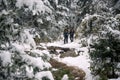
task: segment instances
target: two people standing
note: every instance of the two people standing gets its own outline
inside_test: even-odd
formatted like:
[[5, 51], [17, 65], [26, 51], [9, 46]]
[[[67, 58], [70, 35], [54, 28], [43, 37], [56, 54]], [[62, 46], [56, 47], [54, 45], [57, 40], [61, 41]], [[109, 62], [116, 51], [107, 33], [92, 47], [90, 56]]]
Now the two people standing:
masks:
[[67, 26], [64, 30], [64, 34], [63, 32], [64, 38], [64, 44], [68, 43], [68, 38], [70, 35], [70, 41], [73, 42], [74, 38], [74, 34], [75, 32], [73, 27], [69, 28]]

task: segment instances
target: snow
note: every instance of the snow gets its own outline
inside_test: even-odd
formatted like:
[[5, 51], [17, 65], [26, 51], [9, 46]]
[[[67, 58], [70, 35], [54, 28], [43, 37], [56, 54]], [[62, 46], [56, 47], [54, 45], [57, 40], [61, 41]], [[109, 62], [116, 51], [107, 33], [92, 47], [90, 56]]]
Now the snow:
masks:
[[120, 78], [116, 79], [107, 79], [110, 80], [120, 80]]
[[34, 76], [33, 71], [32, 65], [31, 67], [28, 67], [26, 64], [25, 68], [26, 66], [26, 75], [30, 78], [32, 78]]
[[[43, 59], [39, 56], [40, 57], [36, 56], [38, 57], [33, 57], [28, 55], [25, 53], [26, 49], [23, 45], [19, 45], [19, 44], [14, 43], [12, 44], [13, 48], [11, 51], [17, 52], [20, 53], [21, 57], [22, 55], [22, 60], [26, 62], [27, 64], [32, 65], [35, 67], [37, 67], [42, 70], [45, 68], [49, 68], [52, 66], [47, 62], [43, 61]], [[41, 54], [41, 56], [44, 56], [43, 53], [47, 55], [47, 57], [50, 57], [49, 53], [46, 51], [35, 50], [31, 50], [31, 53], [35, 55], [35, 54], [38, 55], [36, 54]], [[31, 48], [28, 47], [28, 51], [30, 51]], [[10, 57], [10, 56], [9, 55], [9, 57]]]
[[58, 0], [55, 0], [56, 6], [58, 4]]
[[61, 80], [69, 80], [69, 78], [67, 74], [65, 74]]
[[41, 72], [40, 72], [36, 74], [35, 73], [35, 78], [38, 80], [42, 80], [43, 77], [46, 77], [51, 80], [54, 80], [52, 73], [49, 71], [43, 71]]
[[51, 56], [47, 50], [38, 50], [34, 49], [36, 50], [31, 50], [31, 53], [38, 54], [41, 56], [47, 55], [48, 57], [52, 57]]
[[20, 35], [21, 37], [21, 41], [22, 43], [26, 43], [25, 47], [26, 46], [30, 45], [28, 46], [34, 49], [35, 49], [36, 45], [34, 40], [30, 33], [29, 34], [29, 30], [25, 29], [27, 30], [24, 30]]
[[[47, 43], [46, 47], [47, 46], [55, 46], [62, 47], [75, 48], [76, 52], [79, 51], [84, 51], [78, 54], [80, 54], [80, 55], [76, 57], [68, 57], [62, 58], [58, 57], [61, 55], [55, 56], [54, 55], [54, 59], [55, 59], [68, 65], [69, 66], [76, 66], [84, 71], [85, 71], [86, 74], [85, 79], [86, 80], [95, 80], [99, 77], [98, 76], [94, 77], [93, 76], [91, 73], [90, 69], [89, 66], [90, 68], [90, 63], [88, 63], [92, 60], [90, 60], [88, 50], [89, 46], [85, 47], [81, 47], [80, 43], [79, 42], [81, 41], [77, 40], [73, 41], [75, 42], [70, 42], [67, 44], [63, 44], [63, 41], [58, 41], [51, 43]], [[67, 75], [64, 75], [62, 79], [63, 80], [67, 80]], [[89, 45], [91, 43], [90, 40], [92, 38], [92, 34], [91, 36], [88, 40]], [[120, 78], [116, 79], [108, 79], [111, 80], [120, 80]]]
[[67, 25], [69, 24], [63, 19], [62, 19], [58, 21], [58, 25], [62, 27], [60, 28], [62, 28]]
[[[51, 73], [49, 72], [51, 71], [40, 72], [45, 69], [49, 69], [51, 66], [51, 64], [47, 61], [49, 60], [51, 56], [48, 51], [49, 50], [40, 50], [36, 49], [36, 47], [35, 43], [33, 39], [33, 37], [30, 33], [30, 29], [24, 29], [26, 30], [22, 30], [24, 31], [20, 33], [21, 36], [20, 41], [12, 43], [11, 41], [11, 47], [10, 45], [11, 49], [8, 51], [0, 51], [0, 57], [2, 61], [3, 66], [7, 66], [8, 64], [12, 64], [12, 55], [13, 53], [13, 58], [15, 54], [19, 55], [21, 59], [21, 61], [25, 62], [27, 64], [24, 64], [26, 72], [26, 76], [30, 78], [36, 77], [37, 79], [41, 80], [43, 79], [38, 78], [41, 76], [41, 78], [43, 77], [47, 77], [51, 80], [54, 80]], [[39, 72], [34, 75], [34, 68], [36, 67], [41, 71]], [[20, 70], [16, 71], [16, 74], [20, 75], [20, 71], [18, 71]], [[41, 43], [41, 47], [42, 45], [45, 49], [46, 47], [44, 46], [46, 45]]]
[[68, 11], [70, 10], [66, 7], [60, 5], [56, 5], [58, 6], [56, 7], [64, 10]]
[[120, 14], [118, 14], [114, 17], [117, 19], [120, 19]]
[[21, 54], [25, 54], [24, 50], [25, 52], [25, 48], [23, 46], [16, 43], [12, 43], [11, 46], [12, 47], [11, 51], [13, 52], [17, 52]]
[[[84, 70], [86, 74], [85, 79], [86, 80], [96, 80], [98, 76], [94, 77], [93, 76], [91, 73], [89, 66], [90, 68], [90, 62], [89, 64], [90, 60], [88, 50], [89, 46], [87, 47], [80, 47], [82, 46], [78, 43], [81, 41], [75, 40], [75, 41], [71, 43], [70, 41], [68, 44], [63, 44], [63, 41], [58, 41], [51, 43], [47, 43], [46, 46], [55, 46], [62, 47], [75, 48], [76, 52], [79, 51], [84, 51], [78, 54], [80, 54], [80, 55], [76, 57], [68, 57], [62, 58], [58, 57], [61, 55], [55, 56], [54, 55], [54, 59], [55, 59], [68, 65], [69, 66], [77, 66], [78, 68], [83, 70], [83, 72]], [[61, 80], [67, 80], [68, 78], [67, 74], [66, 76], [65, 74]], [[120, 78], [116, 79], [109, 79], [112, 80], [120, 80]], [[90, 40], [92, 36], [91, 36], [89, 40], [88, 38], [88, 43], [90, 43]]]
[[2, 12], [0, 14], [4, 14], [6, 15], [10, 12], [5, 11], [7, 10], [2, 10]]
[[111, 32], [113, 35], [118, 37], [119, 40], [120, 38], [120, 31], [119, 30], [115, 30], [108, 26], [106, 26], [109, 32]]
[[43, 20], [42, 19], [38, 19], [37, 22], [39, 22], [43, 24]]
[[44, 60], [40, 57], [32, 57], [28, 55], [22, 55], [23, 59], [23, 62], [24, 60], [27, 64], [32, 65], [35, 67], [37, 67], [41, 70], [43, 70], [44, 68], [48, 68], [47, 69], [51, 67], [52, 66], [48, 63], [43, 61]]
[[46, 6], [45, 5], [43, 1], [41, 0], [17, 0], [16, 5], [17, 7], [21, 8], [24, 4], [28, 6], [30, 10], [33, 10], [33, 14], [35, 14], [39, 11], [41, 13], [45, 13], [45, 11], [50, 12], [48, 13], [52, 13], [51, 9]]
[[13, 54], [8, 51], [0, 51], [0, 58], [2, 61], [2, 65], [5, 66], [9, 65], [11, 62], [11, 54]]
[[51, 19], [50, 15], [49, 17], [48, 15], [46, 18], [47, 21], [50, 21]]
[[47, 46], [54, 46], [66, 48], [76, 48], [76, 49], [82, 46], [80, 45], [82, 44], [79, 44], [75, 42], [70, 42], [70, 40], [68, 44], [64, 44], [63, 41], [57, 41], [59, 42], [47, 43], [46, 47]]
[[[3, 66], [7, 66], [7, 65], [12, 63], [11, 60], [11, 56], [14, 52], [20, 53], [18, 54], [22, 57], [21, 60], [26, 62], [28, 64], [25, 66], [26, 70], [26, 75], [30, 78], [34, 77], [35, 76], [36, 79], [41, 80], [42, 80], [43, 77], [46, 77], [50, 79], [50, 80], [54, 80], [52, 73], [49, 71], [43, 71], [42, 70], [51, 68], [52, 67], [50, 63], [46, 62], [51, 58], [51, 54], [50, 56], [49, 52], [46, 47], [49, 46], [56, 46], [66, 48], [74, 48], [76, 52], [81, 51], [83, 51], [79, 53], [80, 55], [76, 57], [70, 57], [60, 58], [58, 54], [58, 56], [54, 56], [53, 55], [54, 59], [61, 61], [60, 62], [66, 63], [69, 66], [76, 66], [81, 69], [86, 72], [85, 80], [94, 80], [94, 79], [91, 74], [91, 72], [89, 68], [90, 67], [90, 63], [88, 62], [90, 62], [88, 50], [89, 46], [87, 47], [82, 47], [80, 42], [82, 41], [78, 40], [74, 40], [74, 42], [70, 42], [69, 40], [68, 44], [64, 44], [62, 40], [61, 41], [57, 41], [50, 43], [40, 43], [40, 46], [44, 47], [47, 50], [36, 50], [36, 46], [32, 36], [29, 32], [29, 30], [25, 30], [21, 33], [21, 37], [20, 41], [23, 43], [15, 42], [17, 43], [11, 43], [11, 45], [12, 49], [9, 51], [0, 51], [0, 57], [3, 62], [2, 61]], [[42, 71], [40, 72], [36, 73], [34, 76], [33, 72], [33, 68], [35, 67], [37, 67]], [[108, 27], [108, 29], [114, 33], [119, 34], [120, 32], [118, 31], [112, 30], [112, 29]], [[69, 75], [65, 74], [62, 79], [63, 80], [68, 80], [68, 76]], [[93, 38], [92, 34], [91, 37], [87, 40], [88, 44], [92, 43], [89, 41]], [[25, 52], [25, 51], [29, 51], [29, 53], [33, 53], [31, 54], [35, 56], [32, 56]], [[120, 80], [120, 78], [116, 79], [108, 79], [111, 80]], [[46, 57], [45, 60], [41, 57], [44, 56]], [[3, 47], [5, 46], [3, 45], [2, 45]], [[27, 65], [32, 65], [30, 66]]]
[[79, 56], [77, 57], [68, 57], [61, 59], [61, 61], [71, 66], [78, 66], [79, 68], [84, 70], [86, 74], [86, 80], [92, 80], [92, 75], [90, 74], [90, 70], [89, 69], [90, 65], [89, 60], [90, 62], [89, 55], [87, 52], [89, 50], [86, 48], [81, 48], [81, 50], [86, 51]]
[[65, 63], [70, 66], [77, 66], [81, 69], [85, 71], [86, 75], [85, 79], [86, 77], [86, 80], [93, 80], [92, 75], [91, 75], [89, 67], [90, 67], [90, 62], [89, 64], [90, 61], [88, 52], [88, 48], [86, 47], [81, 47], [81, 44], [78, 43], [81, 41], [75, 40], [74, 42], [70, 42], [67, 44], [63, 44], [63, 43], [61, 40], [59, 43], [59, 41], [51, 43], [48, 43], [47, 46], [57, 46], [62, 47], [75, 48], [75, 50], [85, 51], [84, 52], [79, 54], [81, 55], [77, 57], [70, 57], [60, 58], [57, 56], [54, 57], [55, 59], [60, 61], [61, 62]]
[[115, 9], [119, 9], [120, 11], [120, 0], [118, 0], [114, 7]]
[[64, 16], [68, 16], [66, 12], [62, 11], [64, 12], [56, 11], [56, 13], [61, 15]]

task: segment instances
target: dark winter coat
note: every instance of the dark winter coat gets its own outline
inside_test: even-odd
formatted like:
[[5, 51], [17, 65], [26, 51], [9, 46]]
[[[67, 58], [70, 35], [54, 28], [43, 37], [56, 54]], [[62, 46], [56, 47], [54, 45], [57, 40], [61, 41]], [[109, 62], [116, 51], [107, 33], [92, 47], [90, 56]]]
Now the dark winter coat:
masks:
[[66, 30], [65, 28], [64, 33], [65, 34], [63, 34], [65, 38], [67, 38], [69, 33], [67, 28]]
[[70, 29], [70, 37], [73, 37], [75, 32], [74, 29]]

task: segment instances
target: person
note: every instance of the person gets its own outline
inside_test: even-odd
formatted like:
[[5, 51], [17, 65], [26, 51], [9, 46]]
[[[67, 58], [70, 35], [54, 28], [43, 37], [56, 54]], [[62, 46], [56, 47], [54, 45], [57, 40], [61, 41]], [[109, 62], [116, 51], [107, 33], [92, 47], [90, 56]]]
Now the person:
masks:
[[69, 32], [70, 36], [70, 41], [73, 42], [74, 38], [74, 34], [75, 32], [73, 27], [70, 28], [70, 34]]
[[69, 34], [67, 26], [64, 30], [64, 34], [63, 32], [64, 38], [64, 44], [68, 43], [68, 36]]

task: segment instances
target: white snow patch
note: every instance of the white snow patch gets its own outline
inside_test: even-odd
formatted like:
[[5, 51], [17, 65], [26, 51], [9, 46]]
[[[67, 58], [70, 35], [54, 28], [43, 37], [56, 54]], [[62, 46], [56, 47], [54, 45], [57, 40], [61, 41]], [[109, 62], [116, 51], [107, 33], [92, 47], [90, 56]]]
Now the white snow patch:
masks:
[[51, 66], [48, 62], [44, 62], [42, 58], [40, 57], [32, 57], [28, 55], [22, 55], [24, 61], [28, 63], [26, 64], [32, 65], [39, 68], [39, 69], [43, 70], [45, 68], [50, 68]]
[[61, 41], [59, 42], [47, 43], [46, 47], [47, 46], [54, 46], [67, 48], [80, 48], [81, 46], [82, 45], [75, 42], [70, 42], [67, 44], [65, 44]]
[[38, 19], [37, 22], [39, 22], [43, 24], [43, 20], [42, 19]]
[[0, 53], [0, 57], [2, 61], [2, 65], [5, 66], [6, 66], [11, 63], [11, 54], [13, 54], [7, 51], [1, 51]]
[[56, 6], [58, 4], [58, 0], [55, 0]]
[[36, 74], [35, 73], [35, 78], [39, 80], [42, 80], [43, 77], [46, 77], [51, 80], [54, 80], [52, 73], [49, 71], [43, 71], [41, 72], [40, 72]]
[[36, 54], [40, 54], [38, 55], [43, 56], [46, 55], [49, 59], [51, 56], [47, 50], [31, 50], [31, 53]]
[[120, 77], [116, 79], [107, 79], [110, 80], [120, 80]]
[[23, 46], [16, 43], [12, 43], [11, 45], [12, 47], [11, 51], [17, 52], [21, 54], [25, 54], [24, 50], [25, 52], [25, 48]]
[[[36, 45], [34, 40], [32, 36], [29, 32], [29, 30], [25, 29], [27, 30], [24, 30], [20, 35], [21, 37], [21, 41], [23, 45], [24, 43], [29, 45], [32, 49], [35, 49]], [[27, 45], [26, 44], [26, 46], [27, 46]]]
[[28, 67], [26, 64], [25, 68], [26, 66], [26, 75], [30, 78], [32, 78], [34, 76], [33, 71], [32, 65], [31, 67]]
[[45, 11], [50, 12], [48, 13], [52, 13], [51, 9], [46, 6], [45, 5], [43, 1], [41, 0], [17, 0], [16, 5], [17, 7], [21, 8], [24, 4], [28, 6], [30, 10], [33, 10], [33, 14], [35, 14], [39, 11], [41, 13], [45, 13]]
[[84, 70], [86, 74], [86, 80], [92, 80], [92, 75], [89, 73], [91, 72], [89, 68], [90, 67], [90, 63], [88, 62], [90, 62], [89, 55], [87, 52], [88, 50], [85, 48], [80, 49], [86, 52], [83, 53], [83, 54], [77, 57], [68, 57], [61, 59], [61, 61], [69, 65], [74, 66], [78, 66], [79, 68]]
[[69, 80], [69, 78], [67, 74], [65, 74], [61, 80]]

